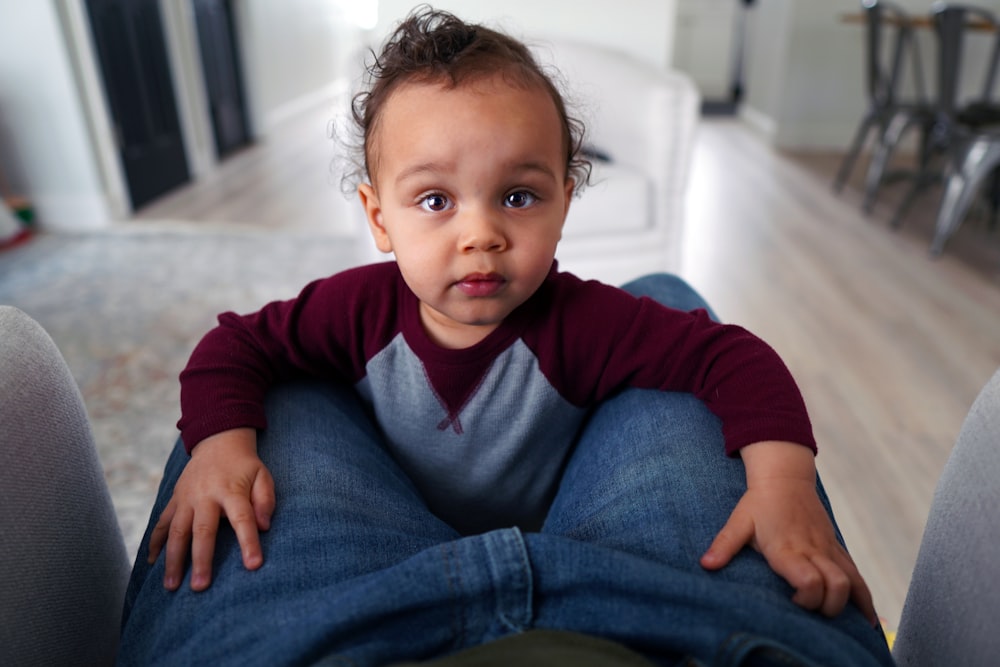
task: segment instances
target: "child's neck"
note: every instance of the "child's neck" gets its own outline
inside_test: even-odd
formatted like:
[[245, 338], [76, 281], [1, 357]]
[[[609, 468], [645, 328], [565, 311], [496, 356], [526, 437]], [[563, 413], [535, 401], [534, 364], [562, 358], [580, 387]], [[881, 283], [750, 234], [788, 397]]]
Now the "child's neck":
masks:
[[500, 326], [500, 322], [477, 325], [454, 322], [448, 323], [444, 322], [440, 316], [433, 312], [429, 306], [421, 302], [419, 311], [421, 324], [426, 335], [434, 344], [447, 349], [463, 349], [471, 347], [482, 341]]

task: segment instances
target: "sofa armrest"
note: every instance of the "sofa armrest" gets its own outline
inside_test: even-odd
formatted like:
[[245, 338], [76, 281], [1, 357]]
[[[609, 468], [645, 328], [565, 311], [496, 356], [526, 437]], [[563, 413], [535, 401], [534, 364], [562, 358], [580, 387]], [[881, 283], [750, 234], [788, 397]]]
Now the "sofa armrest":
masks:
[[588, 126], [588, 144], [609, 156], [613, 162], [646, 174], [652, 184], [653, 208], [651, 226], [664, 226], [680, 222], [673, 219], [683, 208], [676, 205], [682, 202], [686, 190], [699, 114], [700, 96], [692, 80], [683, 73], [658, 68], [620, 52], [597, 45], [561, 40], [551, 40], [534, 46], [536, 54], [543, 63], [556, 67], [561, 79], [566, 81], [566, 94], [572, 107], [580, 109]]

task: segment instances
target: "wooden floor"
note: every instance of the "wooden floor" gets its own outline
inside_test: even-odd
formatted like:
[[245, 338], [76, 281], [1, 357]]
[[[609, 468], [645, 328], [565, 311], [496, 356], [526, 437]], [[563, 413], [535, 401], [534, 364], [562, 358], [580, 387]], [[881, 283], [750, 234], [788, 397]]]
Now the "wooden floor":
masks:
[[[835, 195], [830, 186], [839, 155], [781, 155], [738, 121], [709, 119], [700, 127], [689, 192], [683, 274], [705, 296], [724, 319], [749, 327], [780, 351], [804, 390], [821, 448], [818, 464], [848, 544], [872, 588], [880, 613], [892, 628], [897, 623], [936, 481], [972, 399], [1000, 363], [1000, 235], [974, 220], [964, 226], [944, 256], [934, 261], [926, 253], [937, 194], [930, 192], [901, 230], [893, 231], [886, 224], [901, 187], [887, 189], [873, 217], [859, 213], [860, 169], [843, 194]], [[343, 202], [330, 171], [332, 146], [326, 135], [326, 113], [306, 116], [262, 144], [234, 156], [210, 177], [143, 210], [135, 217], [145, 220], [183, 220], [333, 231], [344, 230]]]
[[821, 448], [818, 465], [849, 546], [873, 590], [880, 614], [896, 627], [935, 483], [972, 400], [1000, 364], [1000, 233], [991, 233], [983, 223], [970, 219], [940, 259], [929, 259], [928, 245], [939, 192], [928, 192], [898, 232], [887, 225], [906, 184], [899, 183], [887, 188], [871, 218], [859, 214], [861, 166], [843, 194], [835, 195], [830, 188], [840, 155], [779, 155], [743, 126], [733, 121], [708, 121], [701, 128], [689, 196], [685, 273], [726, 319], [743, 324], [770, 342], [783, 356], [803, 388]]
[[217, 168], [188, 186], [180, 188], [155, 201], [135, 214], [135, 219], [150, 221], [184, 221], [340, 234], [356, 232], [360, 223], [348, 214], [356, 205], [356, 196], [344, 197], [340, 182], [343, 169], [341, 144], [332, 137], [334, 111], [347, 104], [342, 99], [333, 101], [287, 121], [270, 132], [266, 140], [228, 156]]

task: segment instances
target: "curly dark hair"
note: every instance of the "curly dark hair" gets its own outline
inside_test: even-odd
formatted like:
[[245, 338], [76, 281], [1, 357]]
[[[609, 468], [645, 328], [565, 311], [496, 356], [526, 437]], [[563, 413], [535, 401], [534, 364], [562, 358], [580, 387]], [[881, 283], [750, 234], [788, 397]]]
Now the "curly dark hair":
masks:
[[427, 5], [420, 5], [409, 14], [383, 44], [381, 51], [367, 68], [366, 90], [353, 97], [351, 109], [363, 152], [361, 168], [370, 180], [377, 169], [378, 157], [373, 148], [373, 141], [385, 103], [401, 84], [409, 82], [443, 82], [452, 87], [499, 75], [514, 86], [539, 86], [551, 96], [561, 121], [566, 158], [566, 177], [574, 179], [576, 191], [588, 183], [592, 165], [581, 152], [586, 128], [581, 121], [569, 116], [563, 96], [524, 44], [511, 37], [481, 25], [467, 23], [450, 13], [436, 10]]

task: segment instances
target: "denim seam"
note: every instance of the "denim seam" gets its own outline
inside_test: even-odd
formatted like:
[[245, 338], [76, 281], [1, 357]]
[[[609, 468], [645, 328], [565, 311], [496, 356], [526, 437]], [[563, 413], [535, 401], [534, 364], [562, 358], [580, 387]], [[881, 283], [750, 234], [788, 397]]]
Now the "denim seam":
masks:
[[[521, 531], [515, 527], [496, 534], [491, 542], [499, 548], [488, 547], [488, 554], [495, 572], [493, 584], [495, 590], [496, 608], [496, 616], [502, 626], [513, 632], [521, 632], [530, 627], [533, 617], [533, 578], [525, 544]], [[505, 610], [503, 591], [509, 588], [503, 580], [504, 574], [512, 578], [519, 578], [524, 585], [524, 598], [515, 606], [518, 610], [515, 621]], [[505, 562], [511, 556], [515, 566], [506, 573], [496, 551]]]
[[532, 625], [534, 613], [533, 605], [534, 599], [533, 573], [525, 542], [520, 529], [514, 528], [512, 532], [519, 566], [518, 572], [523, 576], [525, 585], [523, 605], [521, 616], [522, 622], [515, 630], [523, 630]]
[[442, 546], [441, 552], [449, 594], [456, 603], [454, 607], [455, 611], [451, 616], [451, 630], [454, 637], [454, 647], [461, 648], [465, 646], [467, 630], [466, 612], [466, 605], [462, 592], [463, 588], [460, 563], [455, 553], [455, 547], [453, 542]]

